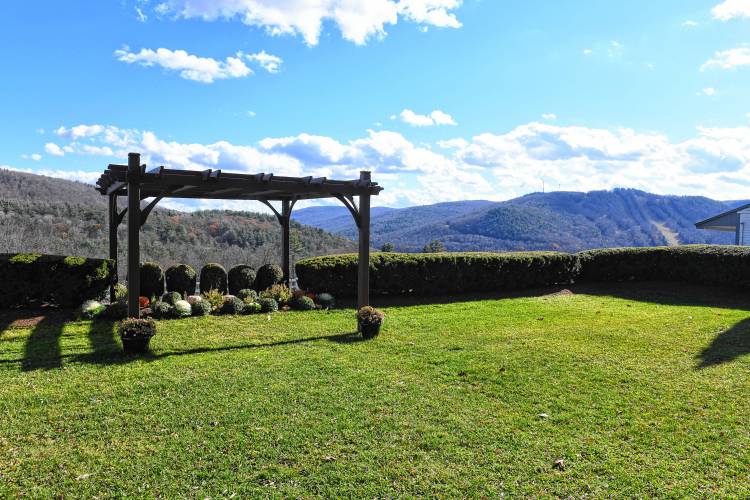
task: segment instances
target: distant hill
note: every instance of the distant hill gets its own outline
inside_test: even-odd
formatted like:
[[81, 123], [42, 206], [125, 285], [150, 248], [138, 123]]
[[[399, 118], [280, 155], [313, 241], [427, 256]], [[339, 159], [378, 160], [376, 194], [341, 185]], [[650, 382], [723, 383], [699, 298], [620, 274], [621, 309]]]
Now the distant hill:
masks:
[[[434, 205], [385, 210], [372, 216], [372, 240], [375, 247], [391, 241], [400, 251], [419, 251], [431, 240], [440, 240], [448, 250], [543, 250], [578, 251], [590, 248], [624, 246], [642, 246], [698, 243], [733, 244], [733, 234], [696, 230], [693, 223], [747, 202], [741, 200], [726, 202], [695, 196], [663, 196], [632, 189], [616, 189], [611, 191], [535, 193], [504, 202], [477, 201], [442, 203]], [[351, 238], [356, 237], [356, 227], [344, 217], [340, 219], [328, 218], [324, 212], [346, 210], [341, 207], [314, 207], [297, 211], [296, 218]], [[305, 218], [307, 210], [316, 210], [315, 217]]]
[[[0, 252], [35, 252], [81, 255], [92, 257], [107, 257], [108, 235], [106, 217], [106, 198], [97, 193], [92, 185], [36, 175], [0, 169]], [[274, 216], [249, 212], [219, 211], [184, 212], [156, 208], [141, 231], [141, 250], [143, 260], [155, 260], [166, 266], [176, 262], [185, 262], [197, 268], [208, 262], [218, 262], [228, 267], [240, 263], [260, 264], [279, 261], [280, 251], [280, 227]], [[324, 230], [292, 222], [291, 241], [293, 259], [317, 255], [355, 251], [357, 244], [340, 236], [334, 236]], [[126, 247], [125, 223], [120, 228], [120, 258], [124, 260]]]

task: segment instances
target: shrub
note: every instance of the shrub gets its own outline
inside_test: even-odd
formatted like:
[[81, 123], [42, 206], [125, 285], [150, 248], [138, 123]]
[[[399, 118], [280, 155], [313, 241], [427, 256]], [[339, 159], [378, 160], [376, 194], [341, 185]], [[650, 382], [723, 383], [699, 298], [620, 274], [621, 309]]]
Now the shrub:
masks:
[[199, 295], [191, 295], [186, 298], [186, 299], [192, 306], [194, 303], [204, 301], [203, 297]]
[[239, 314], [242, 312], [245, 306], [244, 302], [239, 298], [232, 295], [228, 295], [224, 297], [223, 304], [220, 311], [224, 314], [233, 314], [231, 315]]
[[140, 319], [132, 318], [123, 320], [118, 327], [118, 332], [121, 338], [125, 339], [136, 338], [148, 338], [153, 337], [156, 333], [156, 325], [153, 320], [147, 319]]
[[184, 264], [176, 264], [169, 267], [165, 273], [167, 291], [180, 293], [182, 297], [186, 297], [195, 293], [196, 287], [197, 274], [191, 266]]
[[48, 303], [65, 308], [75, 308], [87, 300], [97, 300], [103, 297], [114, 278], [114, 261], [109, 260], [35, 254], [0, 254], [0, 308], [28, 307], [30, 303]]
[[331, 294], [323, 292], [317, 295], [317, 300], [321, 307], [325, 309], [329, 309], [335, 307], [335, 298]]
[[263, 291], [276, 284], [281, 283], [284, 277], [282, 269], [278, 265], [266, 264], [260, 267], [257, 272], [254, 288], [258, 291]]
[[276, 284], [265, 290], [260, 293], [261, 297], [269, 298], [273, 298], [280, 305], [287, 305], [292, 300], [293, 294], [286, 285], [282, 284]]
[[157, 301], [151, 305], [152, 316], [157, 319], [166, 319], [170, 318], [174, 316], [174, 307], [170, 304], [161, 301]]
[[161, 301], [171, 305], [175, 305], [176, 302], [183, 299], [183, 297], [177, 292], [167, 292], [162, 296]]
[[239, 265], [230, 269], [228, 276], [228, 289], [230, 294], [238, 296], [240, 291], [244, 289], [251, 289], [254, 285], [256, 277], [256, 272], [251, 266], [245, 265]]
[[123, 319], [127, 317], [127, 302], [124, 300], [117, 300], [107, 306], [105, 311], [103, 312], [103, 316], [111, 319], [116, 320]]
[[[425, 254], [373, 253], [370, 262], [370, 289], [373, 294], [449, 295], [459, 293], [495, 291], [542, 287], [571, 282], [578, 274], [580, 264], [576, 255], [553, 252], [521, 252], [517, 253], [449, 253]], [[352, 296], [356, 294], [357, 274], [357, 255], [350, 254], [312, 258], [299, 261], [296, 265], [297, 276], [301, 287], [314, 292], [327, 292], [339, 296]]]
[[191, 305], [191, 312], [193, 316], [208, 316], [212, 311], [212, 306], [208, 301], [202, 300], [201, 301], [193, 302]]
[[235, 295], [246, 303], [251, 303], [256, 301], [258, 297], [257, 291], [250, 289], [242, 289]]
[[140, 265], [140, 295], [148, 297], [160, 297], [164, 292], [164, 273], [158, 263], [150, 262], [145, 262]]
[[259, 304], [262, 312], [274, 312], [278, 311], [278, 303], [272, 298], [265, 298], [263, 297], [258, 299], [257, 303]]
[[115, 300], [127, 300], [127, 286], [121, 283], [117, 283], [114, 287], [115, 295]]
[[106, 311], [106, 307], [99, 302], [95, 300], [86, 300], [81, 306], [79, 311], [79, 315], [83, 318], [88, 319], [92, 319], [97, 317]]
[[213, 312], [219, 311], [223, 304], [224, 300], [224, 295], [219, 291], [214, 289], [202, 294], [203, 299], [208, 302], [211, 306]]
[[260, 313], [261, 311], [261, 306], [259, 303], [255, 302], [251, 302], [249, 303], [245, 303], [245, 305], [242, 311], [243, 314], [253, 314]]
[[294, 297], [290, 303], [290, 305], [293, 309], [302, 311], [306, 311], [315, 309], [315, 304], [313, 300], [309, 297], [305, 296]]
[[221, 265], [214, 263], [208, 263], [202, 269], [200, 275], [200, 290], [202, 294], [212, 290], [217, 290], [223, 294], [227, 294], [227, 279], [228, 281], [226, 270]]
[[701, 245], [687, 245], [675, 247], [616, 248], [585, 251], [578, 254], [581, 266], [580, 281], [587, 282], [605, 282], [659, 280], [738, 287], [745, 288], [750, 287], [750, 248], [737, 246]]
[[191, 304], [184, 300], [179, 300], [174, 303], [173, 308], [174, 306], [174, 312], [175, 316], [180, 317], [189, 317], [192, 313], [192, 309]]

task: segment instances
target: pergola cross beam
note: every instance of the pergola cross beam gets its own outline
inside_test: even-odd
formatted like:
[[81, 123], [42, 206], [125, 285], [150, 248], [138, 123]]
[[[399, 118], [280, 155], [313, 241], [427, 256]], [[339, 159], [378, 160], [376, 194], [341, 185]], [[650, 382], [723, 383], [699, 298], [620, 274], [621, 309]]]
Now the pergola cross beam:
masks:
[[[371, 180], [370, 172], [362, 171], [358, 180], [331, 180], [326, 178], [277, 176], [269, 173], [247, 174], [226, 172], [219, 170], [190, 171], [160, 167], [148, 170], [140, 162], [139, 153], [129, 153], [127, 165], [110, 164], [97, 181], [97, 191], [109, 197], [109, 252], [117, 267], [117, 228], [127, 214], [128, 226], [128, 317], [139, 317], [138, 295], [140, 288], [140, 229], [157, 204], [164, 198], [210, 199], [258, 201], [270, 207], [280, 224], [282, 245], [281, 258], [285, 280], [291, 280], [290, 249], [290, 223], [292, 210], [298, 200], [333, 198], [340, 200], [352, 214], [359, 230], [359, 253], [357, 302], [359, 307], [369, 304], [370, 197], [380, 193], [383, 188]], [[127, 208], [119, 212], [117, 206], [117, 197], [127, 197]], [[145, 207], [141, 208], [141, 199], [154, 198]], [[281, 212], [272, 205], [273, 200], [281, 203]], [[114, 285], [110, 292], [114, 301]]]

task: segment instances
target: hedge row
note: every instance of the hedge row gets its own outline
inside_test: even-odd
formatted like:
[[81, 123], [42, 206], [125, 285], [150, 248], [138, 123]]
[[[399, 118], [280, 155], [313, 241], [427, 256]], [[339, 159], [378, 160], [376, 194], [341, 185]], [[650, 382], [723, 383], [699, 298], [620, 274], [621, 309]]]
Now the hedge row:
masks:
[[[579, 260], [576, 255], [554, 252], [526, 252], [522, 253], [450, 253], [418, 254], [374, 253], [370, 260], [370, 275], [371, 293], [376, 294], [446, 295], [455, 293], [478, 292], [498, 290], [512, 290], [547, 286], [554, 283], [565, 283], [578, 273]], [[311, 292], [327, 292], [339, 296], [352, 296], [356, 293], [357, 275], [357, 255], [347, 254], [306, 259], [298, 262], [295, 267], [300, 287]]]
[[[371, 293], [378, 294], [449, 295], [447, 294], [526, 289], [578, 282], [603, 282], [660, 280], [739, 287], [750, 287], [750, 248], [733, 246], [688, 245], [690, 246], [601, 249], [572, 254], [549, 252], [497, 253], [453, 253], [417, 254], [376, 253], [371, 256], [370, 269]], [[352, 254], [303, 259], [295, 265], [300, 287], [313, 292], [328, 292], [341, 296], [352, 296], [356, 294], [357, 272], [357, 256]]]
[[76, 307], [86, 300], [102, 298], [114, 277], [114, 261], [81, 257], [32, 254], [0, 254], [0, 308], [8, 308], [46, 303], [53, 304], [63, 307]]

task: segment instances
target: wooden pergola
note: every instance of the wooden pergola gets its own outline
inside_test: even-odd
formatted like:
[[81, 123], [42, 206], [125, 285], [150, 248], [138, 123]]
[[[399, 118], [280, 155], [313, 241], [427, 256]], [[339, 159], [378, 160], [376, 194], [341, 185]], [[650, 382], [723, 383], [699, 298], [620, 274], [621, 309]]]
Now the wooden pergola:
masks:
[[[300, 200], [335, 198], [341, 201], [352, 214], [359, 230], [358, 286], [357, 301], [359, 307], [369, 305], [370, 196], [379, 194], [383, 188], [371, 180], [370, 172], [362, 171], [358, 180], [330, 180], [324, 177], [287, 177], [264, 173], [254, 174], [229, 173], [218, 170], [191, 171], [159, 167], [148, 170], [141, 163], [139, 153], [129, 153], [127, 165], [110, 164], [96, 183], [98, 192], [109, 197], [109, 255], [117, 264], [118, 252], [117, 230], [127, 214], [128, 234], [127, 266], [128, 288], [128, 317], [139, 317], [140, 265], [140, 229], [158, 202], [165, 198], [239, 200], [258, 201], [268, 206], [276, 216], [282, 228], [281, 262], [285, 280], [290, 280], [290, 217], [295, 203]], [[127, 197], [127, 207], [120, 212], [117, 201], [119, 197]], [[281, 202], [280, 210], [271, 205], [273, 201]], [[142, 208], [140, 202], [149, 198], [153, 199]], [[110, 292], [114, 300], [114, 285]]]

